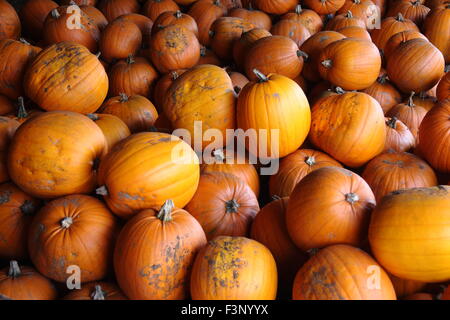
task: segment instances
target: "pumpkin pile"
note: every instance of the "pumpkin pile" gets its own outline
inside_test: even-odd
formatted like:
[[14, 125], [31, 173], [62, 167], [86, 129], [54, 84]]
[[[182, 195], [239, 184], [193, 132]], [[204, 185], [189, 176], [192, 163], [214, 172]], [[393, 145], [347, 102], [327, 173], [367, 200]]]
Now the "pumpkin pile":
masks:
[[[28, 0], [21, 8], [14, 8], [7, 0], [0, 1], [0, 299], [65, 299], [69, 300], [170, 299], [417, 300], [450, 299], [450, 2], [446, 0], [179, 0]], [[237, 132], [252, 132], [239, 150]]]

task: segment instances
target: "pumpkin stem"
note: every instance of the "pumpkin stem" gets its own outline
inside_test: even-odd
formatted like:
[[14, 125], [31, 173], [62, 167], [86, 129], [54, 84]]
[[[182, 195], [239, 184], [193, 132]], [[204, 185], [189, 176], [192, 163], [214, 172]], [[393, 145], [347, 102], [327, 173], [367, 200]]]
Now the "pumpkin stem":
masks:
[[173, 71], [171, 72], [172, 80], [176, 80], [179, 76], [179, 74], [175, 71]]
[[234, 199], [230, 200], [225, 203], [226, 213], [237, 213], [240, 206], [238, 202]]
[[332, 65], [332, 60], [328, 59], [325, 60], [320, 63], [326, 68], [331, 68], [333, 64]]
[[[445, 66], [445, 70], [443, 71], [448, 72], [450, 71], [450, 64], [449, 64]], [[449, 3], [449, 7], [450, 9], [450, 5]]]
[[92, 291], [91, 298], [93, 300], [105, 300], [105, 293], [107, 293], [103, 291], [100, 285], [95, 285], [95, 288], [93, 293]]
[[310, 256], [308, 257], [312, 257], [314, 256], [318, 253], [320, 249], [318, 248], [313, 248], [306, 251], [306, 253]]
[[299, 57], [303, 57], [303, 58], [305, 61], [308, 60], [308, 54], [300, 50], [297, 51], [297, 56]]
[[387, 74], [384, 74], [382, 75], [377, 78], [377, 82], [381, 84], [385, 84], [387, 82], [387, 78], [388, 78]]
[[57, 19], [61, 16], [60, 15], [57, 9], [58, 8], [56, 8], [52, 10], [51, 13], [52, 18]]
[[26, 39], [22, 38], [20, 38], [19, 41], [24, 44], [27, 45], [31, 45]]
[[295, 12], [296, 14], [300, 14], [302, 12], [302, 8], [300, 4], [298, 4], [295, 8]]
[[305, 159], [305, 163], [310, 166], [312, 166], [316, 163], [315, 161], [315, 157], [313, 156], [309, 156]]
[[165, 201], [157, 215], [157, 218], [164, 222], [168, 222], [172, 220], [172, 218], [171, 214], [174, 207], [174, 205], [173, 201], [169, 199]]
[[210, 37], [214, 37], [215, 33], [213, 30], [209, 30], [208, 34], [209, 36]]
[[182, 14], [180, 10], [177, 10], [174, 15], [177, 19], [180, 19], [182, 16]]
[[396, 128], [396, 124], [398, 120], [396, 117], [393, 117], [391, 118], [386, 121], [386, 125], [387, 125], [392, 128], [394, 129]]
[[254, 10], [253, 6], [251, 2], [251, 0], [248, 5], [248, 10], [250, 11]]
[[413, 97], [416, 94], [414, 93], [416, 92], [412, 91], [408, 99], [407, 105], [410, 107], [413, 107], [414, 106]]
[[410, 3], [415, 7], [420, 5], [421, 4], [419, 0], [415, 0]]
[[28, 117], [28, 114], [26, 110], [24, 102], [24, 98], [23, 97], [19, 97], [18, 100], [18, 109], [17, 118], [22, 119], [24, 119]]
[[200, 49], [200, 56], [204, 57], [205, 55], [206, 57], [206, 47], [202, 46]]
[[62, 227], [66, 229], [70, 227], [72, 225], [73, 221], [74, 220], [70, 217], [66, 217], [62, 219], [61, 222], [60, 221]]
[[35, 211], [36, 210], [35, 206], [33, 202], [29, 200], [25, 200], [21, 206], [20, 205], [20, 209], [22, 213], [23, 214], [27, 216], [31, 216]]
[[127, 61], [126, 59], [127, 64], [131, 64], [135, 63], [135, 60], [132, 54], [130, 54], [129, 56], [128, 54]]
[[352, 13], [349, 9], [345, 15], [346, 18], [353, 18], [353, 17]]
[[340, 87], [336, 87], [335, 90], [336, 93], [339, 94], [344, 94], [345, 92], [345, 90]]
[[271, 197], [272, 201], [277, 201], [281, 199], [281, 197], [277, 195], [272, 195]]
[[403, 15], [399, 12], [395, 19], [398, 21], [403, 22], [405, 21]]
[[129, 98], [125, 93], [119, 93], [120, 98], [119, 100], [121, 103], [126, 102], [130, 99]]
[[346, 199], [346, 201], [350, 203], [350, 204], [354, 204], [352, 203], [359, 201], [359, 196], [355, 193], [349, 193], [345, 195]]
[[360, 4], [362, 2], [359, 0], [354, 0], [352, 1], [356, 4]]
[[242, 89], [238, 86], [234, 86], [234, 88], [233, 88], [236, 94], [239, 94]]
[[253, 72], [257, 77], [260, 83], [261, 82], [267, 82], [268, 80], [268, 79], [265, 75], [255, 68], [254, 70], [253, 68]]
[[99, 119], [98, 115], [91, 113], [87, 114], [86, 116], [93, 121], [95, 121], [99, 120]]
[[108, 195], [108, 191], [105, 185], [102, 186], [97, 189], [96, 190], [96, 194], [99, 195], [106, 196]]
[[100, 50], [95, 56], [99, 59], [101, 55], [101, 54]]
[[221, 4], [220, 0], [214, 0], [213, 4], [217, 6], [221, 6]]
[[8, 273], [8, 277], [16, 278], [20, 276], [21, 275], [21, 271], [17, 261], [15, 260], [11, 260], [10, 263], [10, 265]]
[[222, 149], [216, 149], [213, 151], [213, 155], [216, 161], [222, 163], [224, 163], [225, 159], [226, 159], [224, 153]]

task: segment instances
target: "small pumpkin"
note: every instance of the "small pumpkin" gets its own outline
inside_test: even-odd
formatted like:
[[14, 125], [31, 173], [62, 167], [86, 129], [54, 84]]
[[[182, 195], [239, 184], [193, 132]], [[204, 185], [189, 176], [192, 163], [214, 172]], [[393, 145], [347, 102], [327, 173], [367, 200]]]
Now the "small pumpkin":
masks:
[[376, 81], [372, 85], [367, 88], [361, 91], [371, 96], [378, 101], [383, 110], [385, 114], [395, 106], [401, 102], [402, 98], [401, 94], [389, 80], [387, 75], [384, 69], [382, 69]]
[[437, 99], [441, 101], [442, 100], [449, 99], [450, 97], [450, 72], [447, 72], [441, 79], [436, 90], [436, 95]]
[[197, 65], [205, 64], [209, 64], [218, 66], [222, 66], [223, 64], [222, 62], [213, 51], [203, 46], [201, 46], [200, 51], [200, 57], [197, 63]]
[[384, 152], [391, 149], [400, 152], [404, 152], [409, 150], [413, 148], [416, 144], [416, 140], [414, 136], [406, 125], [400, 120], [395, 117], [389, 118], [388, 116], [386, 119], [386, 142]]
[[421, 33], [417, 31], [413, 30], [407, 30], [405, 31], [399, 32], [395, 34], [390, 38], [386, 44], [384, 51], [384, 57], [389, 57], [392, 53], [400, 44], [412, 39], [416, 39], [418, 38], [426, 40], [428, 39]]
[[316, 12], [320, 15], [325, 15], [332, 14], [339, 10], [344, 4], [346, 0], [304, 0], [304, 4]]
[[0, 115], [3, 116], [11, 113], [15, 111], [15, 106], [13, 102], [10, 99], [3, 95], [0, 95]]
[[235, 63], [239, 69], [244, 70], [246, 57], [249, 50], [256, 41], [262, 38], [266, 37], [271, 36], [271, 33], [265, 29], [259, 28], [254, 28], [250, 30], [242, 33], [241, 37], [234, 42], [233, 47], [233, 58]]
[[271, 34], [281, 36], [285, 36], [290, 38], [294, 40], [299, 47], [311, 36], [311, 34], [307, 27], [303, 23], [299, 21], [284, 19], [274, 24], [270, 30]]
[[20, 35], [21, 31], [21, 22], [17, 13], [12, 5], [8, 1], [4, 0], [0, 0], [0, 40], [7, 39], [18, 39]]
[[345, 14], [346, 12], [351, 11], [354, 16], [355, 17], [360, 19], [364, 22], [366, 27], [371, 27], [373, 22], [372, 23], [371, 19], [380, 19], [381, 15], [379, 14], [379, 10], [376, 8], [374, 3], [370, 0], [346, 0], [343, 6], [337, 11], [337, 15], [341, 14]]
[[263, 11], [253, 9], [251, 6], [247, 9], [243, 8], [234, 8], [228, 12], [228, 16], [233, 17], [241, 18], [247, 21], [257, 28], [265, 29], [267, 31], [271, 29], [272, 23], [271, 19], [269, 15]]
[[396, 16], [399, 12], [406, 18], [414, 22], [417, 26], [421, 26], [423, 22], [429, 13], [431, 9], [422, 4], [420, 0], [398, 0], [400, 1], [393, 2], [388, 11], [386, 15], [389, 16]]
[[211, 39], [209, 32], [212, 25], [217, 18], [224, 16], [227, 12], [227, 8], [223, 6], [220, 0], [197, 0], [192, 6], [187, 13], [189, 15], [194, 18], [197, 24], [199, 33], [198, 38], [200, 43], [204, 46], [209, 46]]
[[344, 14], [336, 15], [326, 23], [326, 30], [335, 31], [337, 31], [342, 28], [351, 26], [365, 28], [366, 24], [364, 20], [358, 17], [354, 17], [351, 11], [348, 11]]
[[160, 113], [158, 118], [163, 115], [163, 107], [167, 92], [174, 81], [182, 74], [188, 70], [185, 69], [181, 69], [172, 71], [163, 75], [156, 81], [153, 92], [153, 97], [152, 101], [153, 101], [159, 113]]
[[302, 23], [305, 25], [312, 35], [320, 31], [323, 27], [323, 23], [319, 15], [315, 11], [308, 9], [303, 9], [299, 3], [295, 8], [294, 12], [287, 13], [280, 17], [280, 19], [284, 19], [297, 21]]
[[175, 11], [168, 11], [161, 13], [158, 17], [154, 22], [151, 32], [152, 36], [165, 27], [172, 25], [176, 25], [181, 26], [187, 29], [193, 33], [198, 38], [198, 27], [196, 22], [194, 18], [193, 18], [187, 14], [183, 13], [179, 10]]
[[111, 114], [88, 114], [87, 116], [99, 126], [105, 136], [107, 149], [110, 150], [114, 147], [115, 144], [126, 138], [131, 134], [129, 129], [127, 125], [118, 117]]
[[58, 4], [51, 0], [36, 0], [32, 1], [26, 1], [22, 7], [20, 11], [20, 16], [24, 31], [34, 39], [38, 39], [42, 37], [42, 32], [45, 20], [47, 16], [52, 10], [57, 8]]
[[425, 289], [427, 283], [419, 281], [410, 280], [399, 278], [393, 275], [389, 274], [389, 276], [394, 287], [396, 294], [398, 298], [402, 298], [406, 300], [411, 296]]
[[104, 15], [110, 23], [120, 16], [126, 14], [132, 13], [136, 13], [139, 11], [140, 7], [138, 0], [101, 0], [99, 4], [98, 3], [98, 8], [102, 11]]
[[147, 43], [151, 36], [151, 32], [153, 28], [154, 23], [151, 19], [143, 15], [135, 13], [130, 13], [121, 16], [117, 19], [129, 21], [135, 23], [136, 25], [140, 30], [142, 35], [143, 43], [143, 45]]
[[144, 5], [142, 9], [142, 13], [153, 21], [156, 21], [159, 16], [160, 15], [165, 12], [170, 11], [176, 11], [180, 10], [180, 9], [176, 2], [172, 0], [147, 0]]
[[106, 282], [90, 282], [82, 285], [80, 289], [75, 289], [68, 293], [62, 300], [128, 300], [125, 296], [121, 291], [115, 284]]

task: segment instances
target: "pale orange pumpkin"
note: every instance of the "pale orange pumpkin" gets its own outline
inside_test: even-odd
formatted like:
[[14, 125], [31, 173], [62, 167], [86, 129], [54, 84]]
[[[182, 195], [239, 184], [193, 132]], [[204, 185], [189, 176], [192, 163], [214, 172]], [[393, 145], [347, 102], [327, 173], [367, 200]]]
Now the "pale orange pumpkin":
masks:
[[416, 144], [416, 140], [414, 136], [406, 125], [402, 121], [397, 119], [395, 116], [391, 118], [386, 118], [386, 142], [384, 150], [386, 151], [391, 149], [392, 150], [400, 152], [404, 152], [409, 150], [413, 148]]

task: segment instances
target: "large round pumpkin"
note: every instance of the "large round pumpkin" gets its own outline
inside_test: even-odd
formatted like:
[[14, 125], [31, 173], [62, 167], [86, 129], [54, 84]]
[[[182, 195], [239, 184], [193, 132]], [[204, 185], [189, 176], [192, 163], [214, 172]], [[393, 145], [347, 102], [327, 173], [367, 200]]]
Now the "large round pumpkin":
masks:
[[386, 16], [396, 16], [399, 12], [406, 18], [414, 22], [417, 26], [421, 26], [424, 20], [430, 12], [430, 8], [424, 5], [421, 0], [402, 0], [400, 1], [396, 1], [391, 4], [387, 13], [386, 12]]
[[80, 9], [92, 19], [94, 23], [100, 31], [104, 30], [108, 23], [108, 21], [102, 12], [97, 8], [93, 6], [89, 5], [80, 5]]
[[309, 30], [302, 22], [293, 20], [283, 19], [278, 22], [272, 26], [270, 30], [271, 34], [281, 36], [285, 36], [291, 38], [299, 47], [311, 36], [311, 32]]
[[81, 45], [69, 42], [61, 42], [45, 49], [38, 55], [28, 68], [24, 80], [24, 88], [27, 96], [35, 102], [42, 108], [48, 111], [60, 110], [80, 112], [81, 113], [90, 113], [94, 112], [99, 108], [106, 96], [108, 91], [108, 78], [104, 68], [96, 56], [90, 53], [88, 49]]
[[[428, 40], [423, 34], [418, 31], [412, 30], [404, 30], [406, 31], [399, 32], [391, 36], [387, 42], [385, 46], [384, 53], [384, 57], [389, 57], [394, 50], [401, 44], [409, 40], [416, 39], [421, 39]], [[398, 2], [401, 2], [405, 0], [402, 0]]]
[[153, 93], [153, 97], [152, 101], [160, 113], [159, 117], [160, 116], [164, 115], [163, 110], [164, 101], [166, 97], [167, 92], [174, 81], [182, 74], [188, 70], [183, 69], [179, 69], [181, 70], [172, 71], [169, 73], [162, 75], [156, 82], [154, 86]]
[[20, 35], [21, 31], [21, 23], [17, 14], [14, 8], [8, 1], [4, 0], [0, 0], [0, 40], [5, 39], [18, 39]]
[[277, 292], [277, 270], [276, 263], [270, 251], [263, 245], [256, 241], [243, 237], [239, 237], [219, 236], [209, 242], [198, 254], [193, 265], [190, 288], [192, 299], [197, 300], [274, 300]]
[[165, 300], [184, 299], [188, 297], [190, 272], [195, 256], [200, 249], [206, 245], [206, 237], [199, 223], [186, 210], [175, 208], [172, 200], [167, 200], [160, 209], [150, 209], [142, 211], [126, 223], [119, 236], [114, 254], [114, 265], [116, 277], [119, 285], [126, 295], [131, 299]]
[[294, 12], [287, 13], [280, 17], [281, 20], [285, 19], [297, 21], [302, 23], [305, 25], [312, 35], [318, 32], [322, 29], [323, 25], [322, 19], [320, 17], [315, 11], [308, 9], [303, 9], [299, 3], [295, 8]]
[[357, 17], [353, 17], [352, 11], [349, 11], [344, 14], [336, 15], [327, 22], [326, 26], [326, 30], [334, 31], [338, 31], [340, 29], [353, 26], [354, 27], [358, 27], [365, 28], [366, 26], [365, 21]]
[[228, 12], [228, 16], [241, 18], [246, 20], [257, 28], [261, 28], [266, 30], [270, 30], [272, 23], [270, 16], [266, 13], [262, 11], [253, 9], [250, 4], [249, 9], [241, 8], [234, 8]]
[[162, 29], [170, 25], [176, 25], [181, 26], [187, 29], [193, 33], [198, 39], [198, 27], [196, 22], [194, 18], [193, 18], [187, 14], [183, 13], [179, 10], [175, 11], [168, 11], [161, 13], [158, 17], [154, 22], [151, 32], [152, 37], [154, 35]]
[[265, 37], [271, 36], [271, 34], [268, 30], [260, 28], [254, 28], [246, 32], [243, 32], [240, 38], [235, 41], [233, 45], [233, 58], [238, 68], [244, 70], [245, 66], [245, 62], [248, 52], [254, 43], [258, 40]]
[[175, 11], [180, 10], [180, 9], [175, 1], [171, 0], [147, 0], [144, 5], [142, 9], [142, 13], [153, 21], [156, 21], [159, 16], [160, 15], [165, 12], [170, 11]]
[[125, 300], [127, 299], [121, 291], [115, 284], [106, 282], [90, 282], [82, 285], [80, 289], [75, 289], [68, 293], [62, 300]]

